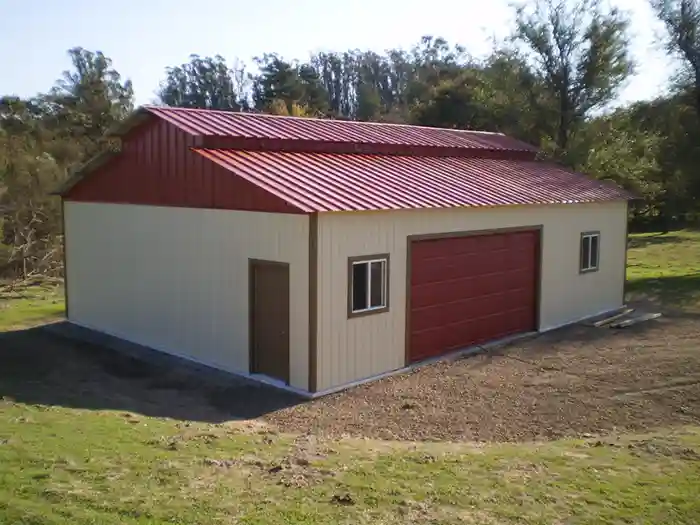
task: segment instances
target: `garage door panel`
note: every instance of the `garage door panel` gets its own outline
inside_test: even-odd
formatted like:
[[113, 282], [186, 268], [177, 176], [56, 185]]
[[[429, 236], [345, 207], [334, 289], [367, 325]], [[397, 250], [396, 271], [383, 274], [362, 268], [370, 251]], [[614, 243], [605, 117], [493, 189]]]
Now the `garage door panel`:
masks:
[[441, 328], [434, 328], [415, 333], [412, 349], [412, 353], [418, 360], [436, 356], [434, 349], [437, 344], [448, 352], [462, 348], [462, 341], [466, 338], [473, 338], [477, 336], [479, 332], [479, 327], [477, 322], [473, 320], [464, 320], [448, 325], [450, 330], [445, 330]]
[[469, 298], [453, 303], [440, 304], [416, 310], [415, 321], [415, 325], [411, 327], [417, 331], [429, 329], [436, 326], [453, 324], [474, 317], [469, 313], [472, 312], [474, 300]]
[[409, 354], [412, 362], [522, 332], [534, 330], [536, 321], [537, 276], [539, 261], [539, 231], [513, 232], [459, 237], [413, 242], [410, 251], [410, 269]]
[[[469, 275], [473, 277], [484, 276], [495, 274], [501, 275], [505, 272], [514, 271], [523, 271], [522, 259], [530, 256], [526, 254], [506, 252], [504, 249], [492, 253], [487, 259], [477, 254], [461, 254], [450, 257], [433, 258], [429, 262], [424, 259], [422, 264], [411, 272], [411, 284], [417, 285], [464, 278], [464, 269], [469, 268]], [[529, 271], [535, 266], [533, 265], [529, 267]]]
[[416, 285], [434, 282], [437, 280], [444, 281], [464, 278], [463, 267], [473, 265], [472, 259], [477, 259], [470, 254], [460, 254], [452, 257], [443, 257], [431, 259], [429, 264], [423, 264], [412, 273], [411, 278], [411, 283]]
[[439, 304], [451, 303], [475, 296], [475, 291], [478, 284], [478, 279], [472, 277], [468, 277], [461, 280], [455, 280], [438, 282], [414, 287], [411, 299], [413, 307], [418, 308]]

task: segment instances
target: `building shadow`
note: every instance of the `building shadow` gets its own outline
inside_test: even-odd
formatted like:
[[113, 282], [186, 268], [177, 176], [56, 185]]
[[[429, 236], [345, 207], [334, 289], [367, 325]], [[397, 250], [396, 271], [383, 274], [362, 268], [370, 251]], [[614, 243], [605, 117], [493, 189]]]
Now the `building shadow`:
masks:
[[215, 423], [236, 419], [250, 419], [304, 402], [305, 398], [286, 391], [200, 366], [195, 367], [179, 359], [163, 355], [155, 359], [136, 357], [99, 344], [67, 338], [46, 327], [0, 333], [0, 396], [20, 403], [93, 410], [110, 410], [141, 414], [146, 416]]
[[626, 291], [631, 298], [644, 299], [659, 305], [667, 305], [674, 309], [682, 309], [697, 303], [698, 297], [700, 293], [700, 273], [677, 276], [665, 276], [650, 278], [635, 279], [634, 281], [628, 281]]

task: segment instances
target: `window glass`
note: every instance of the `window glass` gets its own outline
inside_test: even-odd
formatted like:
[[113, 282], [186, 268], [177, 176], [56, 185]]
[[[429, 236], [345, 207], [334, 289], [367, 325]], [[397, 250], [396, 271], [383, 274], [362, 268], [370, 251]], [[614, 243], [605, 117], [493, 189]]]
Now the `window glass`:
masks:
[[597, 233], [583, 234], [581, 238], [580, 259], [580, 270], [583, 271], [597, 270], [599, 263], [599, 234]]
[[385, 261], [376, 261], [371, 263], [370, 262], [371, 267], [370, 272], [370, 308], [385, 306], [384, 298], [385, 278]]
[[590, 237], [591, 248], [590, 249], [591, 254], [590, 259], [590, 263], [589, 268], [598, 268], [598, 260], [599, 240], [599, 236], [595, 235], [595, 236]]
[[581, 252], [580, 269], [584, 270], [588, 269], [588, 264], [590, 257], [590, 237], [583, 236], [581, 240], [582, 244], [581, 245]]
[[352, 265], [352, 310], [355, 311], [363, 310], [367, 308], [368, 300], [368, 264], [364, 263], [357, 263]]

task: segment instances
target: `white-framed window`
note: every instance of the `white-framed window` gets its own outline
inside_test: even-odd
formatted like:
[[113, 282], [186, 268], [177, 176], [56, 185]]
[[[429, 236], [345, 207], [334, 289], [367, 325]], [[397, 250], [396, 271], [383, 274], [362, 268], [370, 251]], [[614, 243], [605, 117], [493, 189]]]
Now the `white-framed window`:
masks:
[[581, 234], [580, 257], [580, 272], [583, 273], [597, 271], [599, 268], [600, 246], [600, 232], [585, 232]]
[[388, 288], [389, 254], [358, 257], [350, 257], [349, 262], [348, 305], [348, 317], [373, 313], [378, 313], [388, 310]]

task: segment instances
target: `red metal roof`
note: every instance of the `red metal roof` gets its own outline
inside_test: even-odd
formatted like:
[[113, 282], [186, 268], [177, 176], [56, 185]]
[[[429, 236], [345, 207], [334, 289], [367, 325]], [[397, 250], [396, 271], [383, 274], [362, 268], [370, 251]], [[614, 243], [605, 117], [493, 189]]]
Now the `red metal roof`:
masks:
[[[158, 116], [190, 134], [204, 139], [201, 143], [202, 147], [271, 150], [301, 150], [301, 147], [289, 148], [298, 142], [306, 144], [305, 151], [309, 151], [308, 145], [313, 143], [339, 146], [346, 145], [345, 149], [337, 149], [337, 152], [349, 153], [347, 145], [359, 147], [356, 151], [366, 153], [425, 154], [420, 148], [429, 148], [433, 154], [436, 150], [445, 149], [458, 154], [467, 151], [514, 152], [527, 153], [532, 156], [538, 151], [534, 146], [498, 133], [435, 128], [407, 125], [324, 119], [300, 118], [236, 112], [150, 106], [146, 106], [137, 113], [137, 118], [145, 112]], [[215, 139], [239, 139], [237, 144], [228, 145]], [[256, 142], [267, 141], [262, 147], [252, 147]], [[359, 146], [384, 147], [374, 151]], [[272, 147], [283, 143], [287, 147]]]
[[272, 152], [194, 149], [200, 154], [305, 212], [379, 210], [537, 204], [578, 203], [629, 199], [631, 195], [614, 184], [599, 181], [567, 170], [554, 164], [532, 161], [453, 157], [423, 157], [322, 153]]

